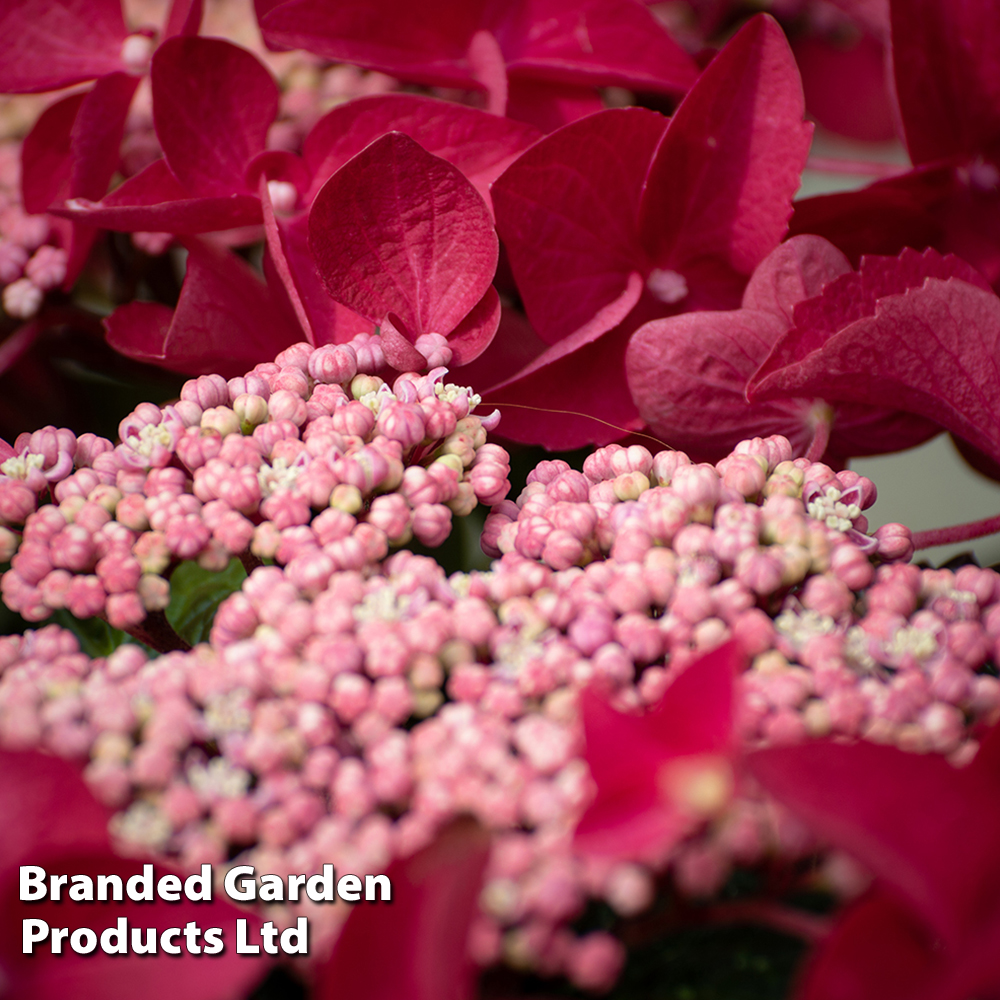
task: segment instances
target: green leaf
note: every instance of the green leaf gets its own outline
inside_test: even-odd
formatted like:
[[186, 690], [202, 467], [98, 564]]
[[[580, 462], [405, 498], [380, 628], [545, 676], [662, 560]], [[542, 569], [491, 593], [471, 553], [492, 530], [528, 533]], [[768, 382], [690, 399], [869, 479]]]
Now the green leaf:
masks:
[[216, 610], [225, 598], [239, 589], [246, 576], [244, 568], [239, 559], [232, 558], [225, 570], [218, 572], [203, 569], [196, 562], [186, 561], [175, 570], [170, 579], [171, 601], [164, 615], [176, 633], [192, 645], [208, 640]]
[[132, 641], [127, 633], [114, 628], [101, 618], [78, 619], [65, 609], [60, 609], [53, 613], [51, 621], [76, 635], [82, 652], [93, 658], [108, 656], [118, 648], [123, 642]]

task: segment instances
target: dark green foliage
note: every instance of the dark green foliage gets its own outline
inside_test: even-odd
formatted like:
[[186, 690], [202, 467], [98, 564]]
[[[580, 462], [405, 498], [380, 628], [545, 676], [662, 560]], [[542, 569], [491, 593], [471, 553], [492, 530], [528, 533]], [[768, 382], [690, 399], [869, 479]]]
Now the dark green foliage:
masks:
[[51, 621], [74, 633], [80, 644], [81, 651], [94, 658], [108, 656], [125, 641], [131, 641], [127, 633], [114, 628], [101, 618], [94, 618], [83, 620], [78, 619], [64, 609], [54, 612]]
[[223, 572], [215, 572], [203, 569], [194, 561], [183, 562], [170, 576], [171, 600], [166, 612], [166, 617], [171, 626], [180, 637], [192, 645], [208, 640], [217, 606], [227, 597], [239, 589], [246, 576], [245, 570], [239, 559], [233, 558]]

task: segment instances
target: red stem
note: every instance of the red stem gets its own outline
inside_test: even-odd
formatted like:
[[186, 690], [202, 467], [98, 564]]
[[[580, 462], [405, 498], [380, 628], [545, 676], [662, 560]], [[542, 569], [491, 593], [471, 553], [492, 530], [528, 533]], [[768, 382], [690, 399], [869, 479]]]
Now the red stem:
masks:
[[257, 568], [264, 565], [263, 561], [255, 555], [248, 549], [238, 554], [246, 573], [249, 575]]
[[813, 437], [804, 456], [809, 462], [819, 462], [825, 453], [829, 444], [832, 421], [830, 417], [825, 415], [816, 416]]
[[0, 345], [0, 375], [12, 367], [33, 344], [41, 332], [42, 328], [40, 322], [34, 321], [24, 325], [17, 330]]
[[953, 526], [914, 533], [912, 540], [915, 549], [919, 550], [935, 546], [962, 542], [986, 536], [1000, 531], [1000, 515], [973, 522]]
[[724, 903], [709, 907], [706, 912], [707, 918], [723, 923], [738, 923], [747, 922], [765, 925], [785, 933], [792, 934], [811, 942], [819, 941], [828, 935], [832, 925], [829, 918], [813, 915], [800, 910], [767, 900], [755, 900], [755, 901]]
[[124, 630], [134, 638], [161, 653], [165, 653], [177, 650], [184, 651], [189, 651], [192, 647], [173, 630], [162, 611], [149, 612], [144, 621], [137, 625], [130, 627]]
[[809, 157], [806, 164], [806, 168], [823, 172], [844, 175], [886, 177], [898, 175], [905, 172], [908, 168], [897, 164], [875, 161], [854, 160], [828, 157]]

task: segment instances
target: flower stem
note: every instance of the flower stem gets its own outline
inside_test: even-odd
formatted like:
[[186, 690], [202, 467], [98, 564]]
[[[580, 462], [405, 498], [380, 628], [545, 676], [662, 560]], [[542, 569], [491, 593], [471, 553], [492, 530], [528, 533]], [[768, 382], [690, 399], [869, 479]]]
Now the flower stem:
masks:
[[171, 652], [176, 650], [189, 651], [192, 647], [175, 632], [162, 611], [149, 612], [143, 622], [124, 630], [133, 638], [151, 647], [161, 653]]
[[906, 168], [897, 164], [875, 161], [846, 159], [831, 157], [809, 157], [806, 164], [806, 169], [816, 170], [821, 172], [855, 176], [889, 177], [905, 172]]
[[708, 908], [706, 915], [712, 920], [722, 923], [756, 923], [815, 942], [828, 935], [831, 928], [830, 918], [819, 916], [773, 901], [764, 899], [717, 904]]
[[811, 462], [819, 462], [828, 448], [832, 423], [831, 417], [826, 414], [816, 416], [813, 435], [805, 455], [806, 459]]
[[1000, 514], [986, 519], [953, 526], [913, 533], [912, 541], [915, 549], [919, 550], [935, 546], [962, 542], [986, 536], [1000, 531]]
[[255, 569], [264, 565], [263, 561], [255, 555], [248, 549], [239, 554], [239, 558], [248, 576]]

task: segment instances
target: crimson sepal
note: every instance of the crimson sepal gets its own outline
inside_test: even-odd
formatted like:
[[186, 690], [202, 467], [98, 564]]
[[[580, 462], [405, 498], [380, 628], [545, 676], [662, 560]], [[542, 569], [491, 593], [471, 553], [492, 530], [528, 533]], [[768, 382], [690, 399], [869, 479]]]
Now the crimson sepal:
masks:
[[486, 204], [458, 168], [429, 153], [403, 133], [389, 133], [366, 147], [333, 175], [317, 196], [309, 216], [309, 245], [326, 289], [335, 300], [380, 325], [388, 319], [392, 327], [412, 343], [421, 335], [436, 333], [448, 337], [459, 365], [473, 359], [485, 349], [499, 324], [499, 301], [490, 289], [498, 258], [498, 242]]

